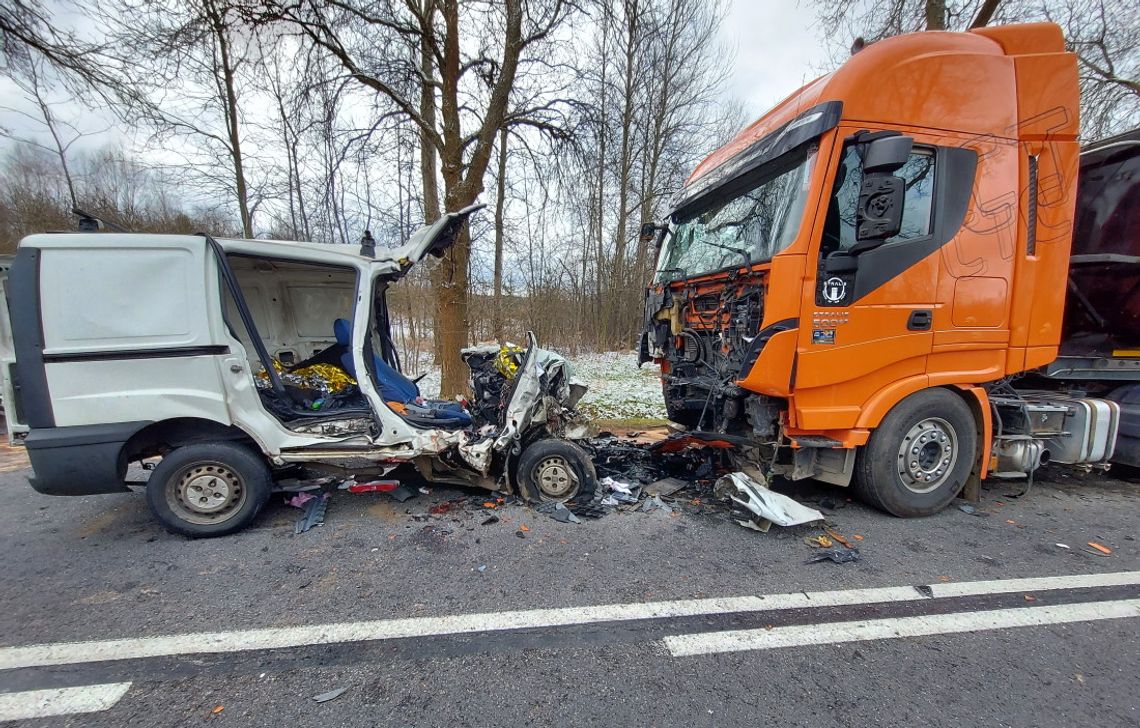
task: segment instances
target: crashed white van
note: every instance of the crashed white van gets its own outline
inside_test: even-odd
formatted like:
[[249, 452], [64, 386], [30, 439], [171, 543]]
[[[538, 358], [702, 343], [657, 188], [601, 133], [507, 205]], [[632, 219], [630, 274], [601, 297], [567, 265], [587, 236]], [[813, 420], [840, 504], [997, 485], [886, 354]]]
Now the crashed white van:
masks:
[[597, 478], [587, 453], [562, 437], [575, 422], [574, 404], [584, 391], [561, 356], [539, 349], [531, 335], [526, 349], [475, 348], [463, 353], [472, 370], [475, 396], [472, 403], [424, 400], [415, 382], [403, 376], [389, 328], [386, 291], [426, 255], [442, 255], [476, 206], [452, 213], [416, 232], [403, 247], [387, 250], [292, 242], [214, 239], [208, 236], [94, 233], [32, 235], [21, 242], [5, 287], [14, 358], [3, 366], [9, 432], [22, 436], [33, 466], [32, 486], [41, 493], [82, 495], [129, 490], [125, 479], [129, 463], [161, 457], [145, 486], [150, 509], [169, 529], [190, 536], [218, 536], [247, 526], [269, 498], [274, 474], [297, 463], [363, 475], [411, 462], [429, 480], [518, 492], [529, 500], [592, 498]]

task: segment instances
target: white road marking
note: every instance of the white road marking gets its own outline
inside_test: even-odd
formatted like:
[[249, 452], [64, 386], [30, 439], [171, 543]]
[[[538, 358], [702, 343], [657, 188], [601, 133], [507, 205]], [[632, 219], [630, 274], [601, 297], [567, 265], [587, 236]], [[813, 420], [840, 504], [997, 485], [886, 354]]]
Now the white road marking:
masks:
[[0, 721], [9, 721], [103, 711], [113, 707], [125, 694], [131, 686], [131, 682], [124, 682], [68, 688], [37, 690], [0, 694]]
[[[48, 644], [0, 648], [0, 670], [193, 654], [212, 654], [391, 639], [473, 633], [718, 614], [832, 606], [915, 601], [928, 598], [911, 586], [846, 590], [575, 607], [383, 620], [233, 631]], [[1140, 584], [1140, 571], [931, 585], [933, 597], [977, 595]]]
[[1140, 617], [1140, 599], [965, 612], [944, 614], [803, 625], [670, 636], [663, 638], [666, 646], [674, 657], [690, 656], [735, 651], [756, 650], [946, 634], [1102, 620]]

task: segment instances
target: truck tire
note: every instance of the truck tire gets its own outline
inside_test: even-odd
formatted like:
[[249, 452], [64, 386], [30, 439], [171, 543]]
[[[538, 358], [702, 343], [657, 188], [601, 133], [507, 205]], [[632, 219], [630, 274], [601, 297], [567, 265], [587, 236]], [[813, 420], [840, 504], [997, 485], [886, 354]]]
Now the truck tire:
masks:
[[520, 493], [529, 502], [565, 501], [573, 500], [578, 503], [587, 503], [593, 499], [597, 489], [597, 477], [594, 465], [589, 455], [579, 446], [568, 441], [552, 439], [539, 439], [527, 446], [520, 456], [516, 472]]
[[700, 424], [702, 409], [692, 409], [687, 407], [687, 401], [682, 397], [670, 396], [670, 385], [662, 382], [662, 392], [665, 405], [667, 418], [671, 421], [695, 430]]
[[977, 455], [977, 432], [973, 414], [967, 404], [952, 392], [942, 389], [929, 389], [915, 393], [895, 406], [872, 433], [868, 442], [857, 454], [854, 483], [855, 492], [868, 504], [898, 517], [918, 517], [931, 515], [943, 509], [962, 489], [974, 465]]
[[194, 538], [221, 536], [235, 532], [250, 524], [268, 500], [271, 492], [270, 470], [264, 459], [246, 447], [228, 441], [181, 446], [164, 456], [149, 478], [146, 489], [148, 505], [155, 516], [169, 531]]

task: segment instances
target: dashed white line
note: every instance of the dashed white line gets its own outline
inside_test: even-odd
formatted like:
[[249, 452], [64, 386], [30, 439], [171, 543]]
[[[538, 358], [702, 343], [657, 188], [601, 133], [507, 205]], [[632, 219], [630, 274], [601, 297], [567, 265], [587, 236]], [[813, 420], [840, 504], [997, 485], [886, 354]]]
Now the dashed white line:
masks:
[[[544, 609], [381, 620], [234, 631], [49, 644], [0, 648], [0, 670], [195, 654], [216, 654], [317, 645], [590, 624], [746, 612], [758, 612], [788, 609], [915, 601], [929, 598], [910, 586], [813, 592]], [[1140, 571], [931, 585], [930, 592], [935, 598], [1140, 584]]]
[[0, 721], [9, 721], [104, 711], [114, 706], [125, 694], [131, 686], [131, 682], [123, 682], [67, 688], [36, 690], [0, 694]]
[[674, 657], [680, 657], [739, 651], [756, 650], [970, 632], [1127, 618], [1140, 617], [1140, 599], [1134, 599], [1006, 609], [815, 624], [670, 636], [663, 638], [666, 646]]

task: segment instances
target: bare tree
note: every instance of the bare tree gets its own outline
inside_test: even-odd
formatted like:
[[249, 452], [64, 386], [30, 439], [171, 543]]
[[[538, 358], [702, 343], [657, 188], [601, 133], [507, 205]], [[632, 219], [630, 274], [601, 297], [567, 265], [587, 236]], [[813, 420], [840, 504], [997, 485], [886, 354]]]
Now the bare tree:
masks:
[[103, 11], [104, 22], [113, 29], [110, 35], [116, 45], [131, 49], [129, 77], [137, 91], [138, 100], [129, 111], [153, 125], [160, 141], [177, 140], [184, 143], [180, 148], [167, 144], [165, 152], [182, 157], [181, 170], [198, 181], [207, 192], [223, 192], [234, 201], [244, 237], [253, 237], [253, 214], [259, 199], [249, 179], [249, 160], [243, 146], [246, 128], [243, 122], [242, 76], [250, 71], [255, 59], [237, 5], [230, 0], [191, 0], [173, 5], [162, 0], [113, 0]]
[[98, 133], [81, 131], [76, 125], [59, 115], [54, 109], [58, 104], [49, 97], [50, 86], [43, 58], [33, 57], [23, 64], [21, 73], [9, 77], [24, 94], [25, 99], [39, 113], [33, 113], [11, 106], [0, 106], [0, 111], [20, 116], [42, 128], [51, 139], [50, 147], [28, 136], [19, 136], [0, 127], [0, 134], [16, 141], [48, 152], [56, 158], [66, 186], [72, 207], [77, 207], [79, 203], [76, 191], [76, 184], [69, 166], [68, 155], [73, 145], [85, 137]]
[[[450, 0], [385, 0], [373, 3], [338, 0], [328, 3], [305, 0], [273, 7], [272, 18], [289, 23], [338, 62], [354, 79], [377, 94], [419, 130], [422, 143], [425, 217], [432, 218], [432, 194], [437, 172], [442, 183], [442, 207], [450, 212], [472, 204], [484, 188], [484, 179], [499, 130], [515, 126], [528, 126], [556, 132], [557, 100], [549, 100], [537, 106], [519, 107], [511, 102], [521, 70], [541, 64], [538, 48], [548, 41], [575, 8], [565, 0], [530, 3], [514, 0], [484, 5]], [[470, 237], [465, 230], [435, 270], [437, 294], [436, 335], [442, 357], [442, 390], [445, 395], [464, 391], [466, 375], [458, 353], [468, 340]], [[431, 156], [438, 155], [439, 170], [433, 166]]]

